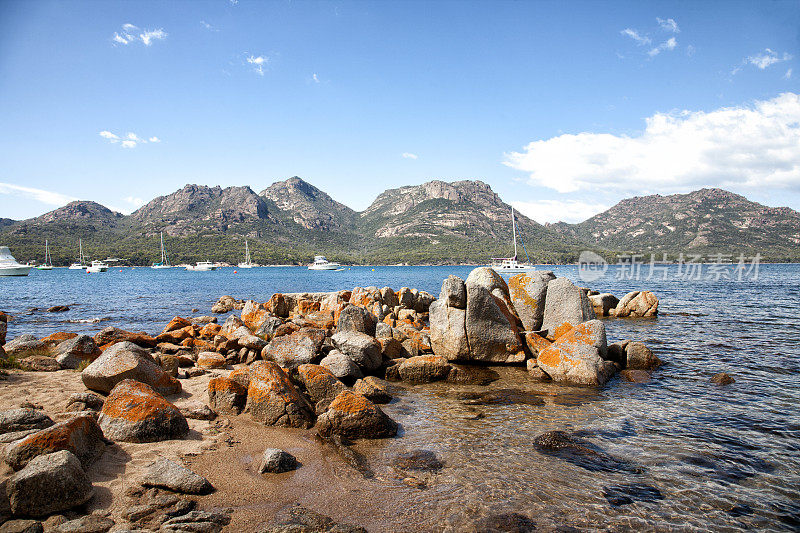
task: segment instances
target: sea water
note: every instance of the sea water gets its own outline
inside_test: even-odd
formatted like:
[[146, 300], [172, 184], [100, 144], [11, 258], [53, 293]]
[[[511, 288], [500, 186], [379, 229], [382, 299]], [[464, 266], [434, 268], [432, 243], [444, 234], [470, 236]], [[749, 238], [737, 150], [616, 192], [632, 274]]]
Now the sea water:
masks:
[[[750, 274], [741, 281], [720, 277], [680, 278], [674, 266], [653, 276], [633, 274], [613, 265], [600, 280], [582, 281], [576, 266], [542, 266], [581, 285], [621, 297], [630, 290], [652, 290], [661, 300], [657, 319], [605, 319], [609, 342], [630, 338], [644, 342], [667, 364], [655, 372], [649, 384], [629, 384], [616, 377], [600, 390], [531, 382], [522, 368], [508, 369], [490, 388], [515, 388], [541, 395], [545, 405], [470, 405], [462, 396], [485, 388], [437, 383], [411, 387], [383, 409], [402, 425], [400, 438], [356, 445], [374, 465], [387, 464], [396, 453], [416, 449], [436, 451], [446, 466], [429, 480], [427, 490], [405, 491], [388, 482], [374, 492], [396, 500], [397, 518], [376, 526], [386, 530], [465, 530], [478, 519], [496, 514], [521, 513], [545, 529], [567, 526], [616, 530], [798, 530], [800, 519], [800, 265], [761, 265], [756, 279]], [[275, 292], [331, 291], [359, 286], [413, 287], [437, 295], [443, 279], [451, 274], [466, 278], [471, 267], [448, 267], [354, 267], [341, 271], [311, 271], [300, 267], [225, 268], [212, 272], [190, 272], [179, 269], [113, 268], [101, 275], [60, 269], [19, 278], [0, 278], [0, 309], [12, 315], [7, 338], [28, 332], [40, 337], [56, 331], [96, 332], [108, 325], [156, 334], [172, 316], [206, 315], [220, 295], [265, 301]], [[534, 437], [549, 430], [563, 430], [579, 437], [596, 449], [601, 460], [584, 460], [540, 454], [533, 445]], [[709, 384], [710, 376], [723, 371], [735, 376], [736, 383], [722, 387]], [[48, 314], [47, 307], [68, 304], [70, 311]]]

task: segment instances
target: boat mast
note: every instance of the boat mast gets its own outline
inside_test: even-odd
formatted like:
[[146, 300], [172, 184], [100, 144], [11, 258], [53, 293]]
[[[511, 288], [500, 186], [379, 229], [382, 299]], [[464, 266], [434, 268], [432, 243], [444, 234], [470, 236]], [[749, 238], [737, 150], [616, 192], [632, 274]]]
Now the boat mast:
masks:
[[162, 264], [166, 265], [166, 259], [164, 246], [163, 239], [163, 232], [160, 232], [161, 250], [161, 260]]
[[517, 255], [516, 231], [515, 219], [514, 214], [514, 210], [513, 205], [511, 209], [512, 227], [513, 233], [514, 251], [514, 255], [513, 257], [516, 261]]
[[82, 266], [84, 263], [84, 259], [82, 249], [82, 239], [79, 239], [79, 262]]
[[246, 239], [246, 255], [245, 262], [246, 264], [250, 264], [251, 260], [250, 255], [248, 242]]

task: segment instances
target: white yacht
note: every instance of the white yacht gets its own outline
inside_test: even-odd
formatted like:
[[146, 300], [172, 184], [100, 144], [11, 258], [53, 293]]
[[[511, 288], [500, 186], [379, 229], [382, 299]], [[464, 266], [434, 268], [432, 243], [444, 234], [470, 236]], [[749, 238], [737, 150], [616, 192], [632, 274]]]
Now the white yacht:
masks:
[[247, 240], [246, 241], [246, 254], [245, 261], [241, 263], [237, 264], [239, 268], [251, 268], [254, 266], [251, 260], [251, 257]]
[[98, 260], [93, 260], [91, 265], [86, 268], [87, 272], [92, 273], [96, 273], [105, 272], [109, 269], [109, 265], [102, 261]]
[[6, 246], [0, 246], [0, 276], [27, 276], [32, 268], [31, 266], [19, 264], [11, 254], [10, 249]]
[[165, 251], [163, 236], [163, 231], [160, 235], [161, 243], [161, 261], [152, 265], [151, 268], [156, 269], [161, 269], [172, 268], [169, 262], [168, 257]]
[[492, 258], [492, 263], [491, 268], [500, 274], [507, 273], [519, 273], [537, 270], [535, 266], [529, 263], [521, 262], [517, 261], [517, 248], [516, 225], [514, 213], [514, 209], [512, 206], [511, 213], [513, 234], [514, 256], [509, 258]]
[[338, 270], [342, 266], [338, 263], [328, 261], [324, 256], [319, 255], [314, 257], [314, 262], [308, 266], [308, 269], [313, 270]]
[[211, 271], [216, 270], [216, 266], [213, 262], [207, 261], [197, 262], [195, 266], [190, 265], [186, 267], [186, 270], [197, 271]]
[[82, 240], [79, 239], [79, 256], [78, 261], [70, 265], [68, 269], [77, 270], [84, 270], [88, 268], [85, 263], [85, 259], [82, 250]]
[[49, 251], [49, 245], [47, 239], [46, 241], [45, 262], [41, 265], [34, 267], [39, 270], [53, 270], [52, 261]]

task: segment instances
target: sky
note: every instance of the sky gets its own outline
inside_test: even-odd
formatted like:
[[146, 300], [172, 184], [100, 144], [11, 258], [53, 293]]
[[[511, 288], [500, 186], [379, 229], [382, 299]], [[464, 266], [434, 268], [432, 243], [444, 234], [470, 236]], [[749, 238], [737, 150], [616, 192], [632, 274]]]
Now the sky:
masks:
[[331, 2], [223, 0], [182, 2], [4, 1], [0, 3], [0, 217], [22, 219], [37, 216], [75, 199], [92, 200], [125, 214], [188, 183], [225, 186], [250, 185], [257, 193], [274, 182], [298, 175], [355, 210], [363, 210], [384, 190], [433, 180], [478, 179], [489, 183], [501, 198], [538, 222], [579, 222], [633, 195], [684, 193], [704, 187], [722, 187], [767, 205], [800, 208], [800, 1], [606, 2], [449, 2]]

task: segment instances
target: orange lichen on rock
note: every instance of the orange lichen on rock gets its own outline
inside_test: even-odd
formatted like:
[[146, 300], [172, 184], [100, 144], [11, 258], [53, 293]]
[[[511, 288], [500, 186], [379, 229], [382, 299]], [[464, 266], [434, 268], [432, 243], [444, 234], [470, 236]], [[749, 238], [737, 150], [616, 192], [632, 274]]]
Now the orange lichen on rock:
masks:
[[572, 323], [568, 322], [564, 322], [559, 325], [552, 331], [549, 331], [547, 338], [550, 340], [554, 341], [570, 331], [575, 327]]
[[41, 339], [42, 342], [53, 345], [58, 344], [61, 342], [77, 337], [77, 333], [69, 332], [57, 332]]
[[537, 357], [540, 352], [548, 348], [552, 343], [545, 338], [536, 333], [532, 332], [528, 332], [525, 336], [526, 343], [532, 354]]
[[319, 301], [315, 301], [303, 299], [298, 302], [298, 313], [303, 316], [313, 313], [321, 311], [321, 304]]
[[77, 456], [85, 467], [95, 460], [103, 452], [105, 445], [102, 431], [92, 416], [79, 416], [72, 419], [39, 431], [8, 445], [5, 458], [6, 462], [15, 470], [21, 469], [34, 457], [51, 453], [62, 450], [68, 450]]
[[165, 333], [185, 328], [192, 325], [191, 321], [187, 319], [182, 317], [176, 316], [168, 323], [162, 331], [162, 333]]
[[113, 389], [105, 401], [98, 420], [100, 426], [107, 437], [126, 442], [150, 442], [184, 437], [188, 432], [189, 428], [185, 418], [176, 407], [144, 383], [132, 380], [123, 380]]
[[522, 273], [511, 277], [508, 281], [508, 287], [510, 296], [512, 301], [519, 300], [532, 309], [536, 310], [538, 306], [537, 300], [531, 296], [531, 290], [527, 285], [533, 282], [533, 279], [526, 274]]
[[200, 336], [204, 338], [212, 338], [220, 333], [222, 327], [218, 324], [214, 323], [210, 323], [202, 327], [199, 333]]
[[343, 391], [338, 395], [330, 405], [328, 409], [332, 409], [349, 414], [356, 414], [374, 409], [375, 405], [363, 396], [350, 391]]
[[244, 306], [241, 313], [241, 319], [246, 326], [252, 331], [254, 331], [272, 314], [265, 305], [256, 302], [252, 300], [248, 300]]

